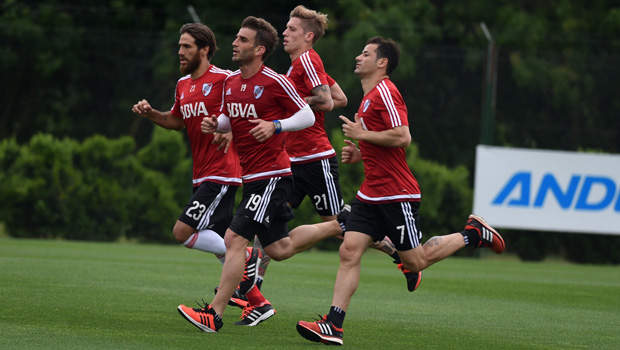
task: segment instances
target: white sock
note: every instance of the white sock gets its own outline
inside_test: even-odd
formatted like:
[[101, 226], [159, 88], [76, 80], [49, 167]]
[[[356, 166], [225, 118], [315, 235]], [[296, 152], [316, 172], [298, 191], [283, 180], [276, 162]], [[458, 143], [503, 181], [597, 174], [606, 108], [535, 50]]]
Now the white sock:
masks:
[[197, 249], [203, 251], [220, 255], [225, 255], [226, 250], [225, 246], [224, 239], [215, 232], [211, 230], [203, 230], [198, 232], [191, 235], [187, 241], [182, 245], [190, 249]]

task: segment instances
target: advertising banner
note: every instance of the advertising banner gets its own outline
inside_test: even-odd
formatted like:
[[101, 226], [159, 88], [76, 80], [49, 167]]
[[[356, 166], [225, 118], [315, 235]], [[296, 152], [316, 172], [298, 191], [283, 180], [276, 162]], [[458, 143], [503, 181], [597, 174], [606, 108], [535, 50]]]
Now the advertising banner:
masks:
[[519, 229], [620, 235], [620, 155], [508, 148], [479, 145], [476, 151], [476, 163], [474, 193], [474, 213], [482, 216], [493, 226]]

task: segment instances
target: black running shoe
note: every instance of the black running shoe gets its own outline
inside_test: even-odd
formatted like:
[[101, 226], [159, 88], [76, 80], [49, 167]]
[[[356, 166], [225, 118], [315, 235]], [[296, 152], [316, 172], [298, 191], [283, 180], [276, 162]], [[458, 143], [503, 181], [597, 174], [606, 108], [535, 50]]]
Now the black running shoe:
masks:
[[241, 282], [238, 288], [239, 294], [244, 295], [248, 292], [255, 286], [258, 279], [258, 271], [262, 256], [260, 250], [252, 247], [248, 247], [247, 250], [249, 253], [249, 257], [245, 263], [245, 271]]
[[243, 309], [243, 313], [241, 317], [242, 320], [235, 323], [235, 325], [250, 326], [255, 326], [259, 323], [265, 321], [276, 313], [275, 309], [273, 308], [271, 304], [266, 304], [259, 307], [253, 306], [249, 306]]
[[402, 263], [398, 263], [398, 269], [401, 270], [406, 278], [408, 291], [412, 292], [416, 290], [418, 287], [421, 281], [422, 275], [422, 271], [417, 272], [413, 272], [405, 268], [404, 267]]

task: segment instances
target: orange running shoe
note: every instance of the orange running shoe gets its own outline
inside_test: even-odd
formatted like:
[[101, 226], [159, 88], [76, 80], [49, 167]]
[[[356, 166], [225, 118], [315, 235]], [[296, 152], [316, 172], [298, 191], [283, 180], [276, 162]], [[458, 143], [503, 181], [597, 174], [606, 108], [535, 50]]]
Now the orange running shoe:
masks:
[[205, 304], [203, 308], [190, 308], [183, 305], [179, 305], [177, 309], [180, 314], [187, 320], [202, 331], [210, 333], [216, 333], [223, 325], [223, 321], [218, 318], [216, 320], [216, 314], [209, 304]]
[[475, 230], [478, 234], [480, 239], [478, 247], [488, 247], [492, 249], [496, 254], [501, 254], [505, 249], [505, 243], [503, 239], [499, 233], [489, 225], [483, 218], [473, 214], [470, 214], [464, 230]]
[[327, 320], [327, 315], [324, 315], [322, 319], [314, 322], [299, 321], [296, 327], [299, 334], [306, 339], [315, 342], [320, 342], [329, 345], [343, 345], [343, 329], [335, 327], [332, 322]]

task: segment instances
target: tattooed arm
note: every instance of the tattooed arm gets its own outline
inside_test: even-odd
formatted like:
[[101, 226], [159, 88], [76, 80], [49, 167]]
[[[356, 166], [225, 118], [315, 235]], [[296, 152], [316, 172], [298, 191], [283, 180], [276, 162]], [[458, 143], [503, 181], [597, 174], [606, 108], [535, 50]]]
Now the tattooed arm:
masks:
[[332, 98], [330, 89], [328, 85], [320, 85], [312, 89], [312, 96], [305, 97], [306, 102], [309, 104], [312, 110], [319, 111], [328, 112], [332, 110], [334, 105], [334, 102]]

